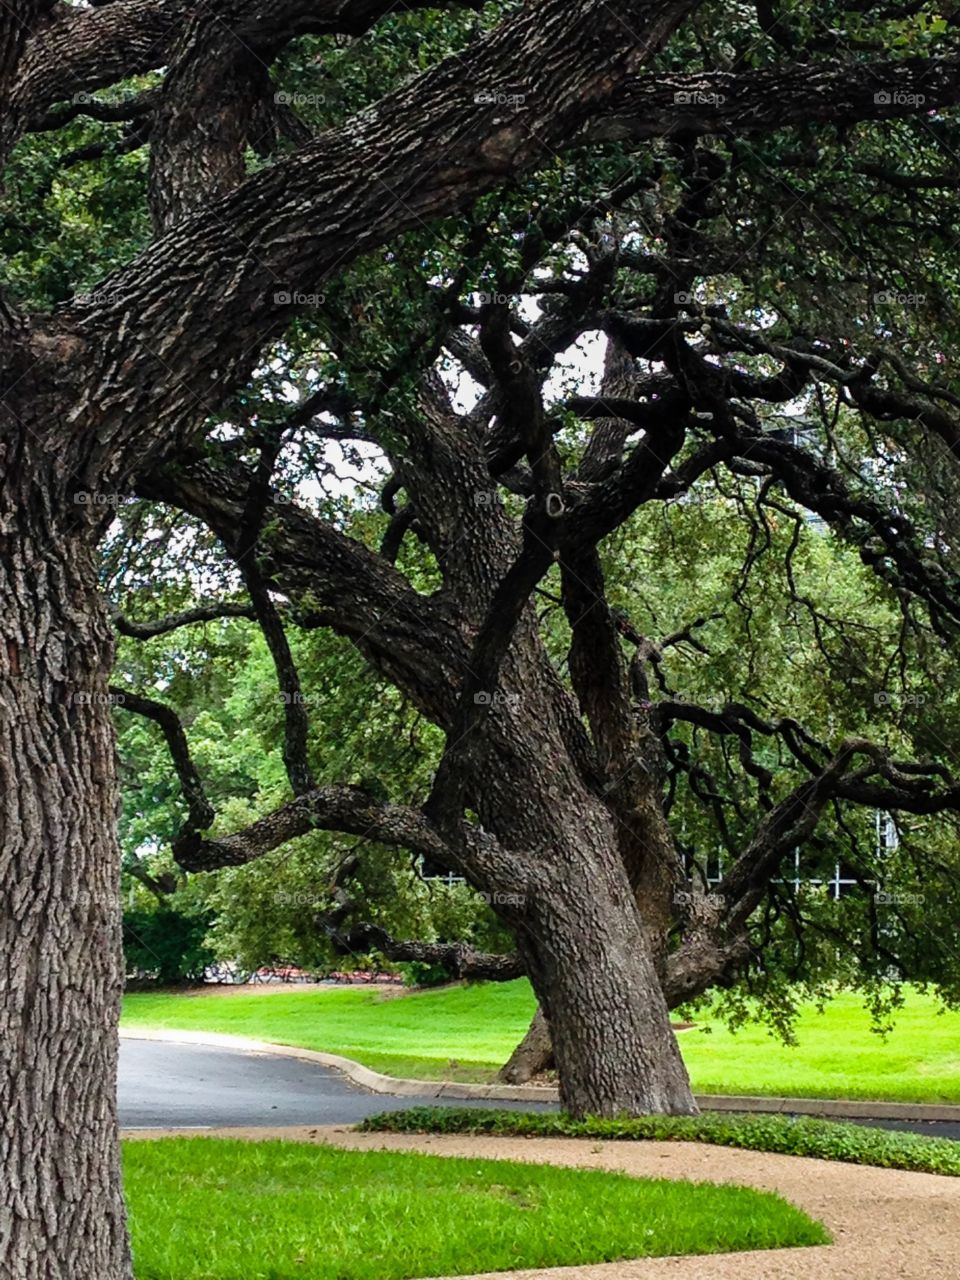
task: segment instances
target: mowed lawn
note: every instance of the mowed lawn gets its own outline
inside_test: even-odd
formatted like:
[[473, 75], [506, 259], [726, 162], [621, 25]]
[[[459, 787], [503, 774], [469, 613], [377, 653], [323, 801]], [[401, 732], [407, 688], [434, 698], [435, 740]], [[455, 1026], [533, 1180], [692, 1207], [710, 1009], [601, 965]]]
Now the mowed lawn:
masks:
[[[340, 1054], [389, 1074], [430, 1079], [490, 1080], [523, 1034], [535, 1005], [526, 981], [499, 984], [481, 984], [386, 996], [363, 987], [247, 994], [132, 994], [125, 997], [124, 1026], [202, 1030], [241, 1035]], [[826, 1097], [960, 1103], [960, 1013], [938, 1013], [935, 998], [912, 990], [891, 1034], [885, 1040], [870, 1031], [869, 1017], [856, 995], [839, 994], [821, 1014], [811, 1007], [799, 1018], [797, 1048], [785, 1047], [760, 1027], [746, 1027], [734, 1035], [708, 1019], [678, 1037], [696, 1092]]]
[[269, 989], [251, 994], [128, 994], [124, 1001], [123, 1025], [212, 1031], [246, 1036], [343, 1055], [390, 1075], [435, 1079], [490, 1080], [525, 1031], [536, 1005], [526, 980], [507, 983], [483, 983], [416, 992], [391, 991], [384, 995], [363, 987], [334, 987], [302, 991]]
[[457, 1159], [379, 1151], [353, 1152], [308, 1144], [191, 1138], [126, 1142], [123, 1167], [137, 1280], [383, 1280], [613, 1261], [633, 1257], [759, 1249], [828, 1243], [826, 1230], [779, 1196], [743, 1187], [628, 1177], [622, 1174], [480, 1159]]

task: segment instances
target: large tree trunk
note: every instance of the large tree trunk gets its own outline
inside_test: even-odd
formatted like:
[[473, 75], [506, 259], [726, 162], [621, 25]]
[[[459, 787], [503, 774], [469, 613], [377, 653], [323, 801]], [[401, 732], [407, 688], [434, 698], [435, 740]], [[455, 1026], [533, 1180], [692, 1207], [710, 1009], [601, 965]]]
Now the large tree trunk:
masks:
[[631, 895], [620, 890], [615, 873], [606, 884], [600, 879], [572, 887], [571, 898], [549, 896], [535, 910], [537, 939], [523, 942], [529, 974], [551, 1028], [563, 1109], [575, 1117], [587, 1115], [695, 1114], [697, 1110], [655, 968]]
[[[647, 925], [663, 906], [656, 896], [671, 896], [669, 879], [659, 878], [645, 890], [642, 910], [622, 855], [616, 818], [586, 780], [569, 747], [568, 702], [540, 644], [532, 611], [527, 609], [512, 635], [513, 643], [497, 674], [505, 694], [492, 710], [477, 720], [475, 732], [458, 737], [459, 766], [483, 830], [495, 834], [497, 849], [478, 849], [474, 874], [505, 924], [513, 931], [523, 963], [551, 1031], [563, 1108], [573, 1115], [695, 1114], [697, 1109], [672, 1027], [655, 956], [657, 938]], [[483, 665], [471, 655], [471, 669]]]
[[524, 1084], [555, 1065], [552, 1042], [549, 1026], [539, 1005], [526, 1033], [498, 1074], [498, 1080], [510, 1084]]
[[106, 684], [110, 658], [109, 631], [97, 598], [90, 510], [74, 504], [55, 451], [45, 454], [30, 435], [36, 458], [11, 449], [0, 460], [0, 1009], [0, 1166], [4, 1171], [0, 1209], [0, 1279], [5, 1280], [126, 1280], [131, 1274], [121, 1185], [115, 1102], [118, 1016], [122, 982], [118, 844], [115, 835], [114, 742]]
[[507, 838], [522, 838], [542, 852], [538, 868], [519, 904], [501, 903], [504, 920], [515, 929], [520, 953], [551, 1032], [563, 1108], [573, 1115], [695, 1114], [697, 1110], [672, 1026], [650, 940], [617, 845], [615, 825], [605, 806], [578, 784], [562, 759], [543, 742], [544, 752], [530, 769], [534, 754], [523, 752], [527, 787], [498, 787], [503, 780], [489, 773], [483, 805], [496, 797], [500, 805], [500, 824]]

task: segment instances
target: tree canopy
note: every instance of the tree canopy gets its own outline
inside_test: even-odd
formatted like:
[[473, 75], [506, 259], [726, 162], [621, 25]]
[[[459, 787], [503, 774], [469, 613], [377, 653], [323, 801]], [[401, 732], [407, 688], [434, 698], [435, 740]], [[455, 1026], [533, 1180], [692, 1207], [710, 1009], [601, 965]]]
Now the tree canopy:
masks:
[[[960, 399], [955, 371], [958, 24], [935, 3], [718, 6], [686, 0], [548, 0], [527, 4], [276, 3], [22, 0], [0, 20], [5, 281], [0, 315], [0, 583], [5, 631], [1, 770], [8, 810], [0, 850], [14, 988], [13, 1059], [41, 1063], [50, 1098], [85, 1082], [85, 1106], [32, 1114], [7, 1163], [35, 1206], [47, 1181], [84, 1187], [71, 1210], [72, 1275], [110, 1280], [126, 1275], [108, 1083], [116, 1046], [79, 1028], [112, 1025], [120, 984], [112, 714], [122, 726], [127, 866], [147, 885], [167, 844], [178, 867], [255, 891], [260, 861], [289, 852], [325, 877], [316, 936], [387, 947], [469, 928], [485, 963], [528, 973], [552, 1037], [564, 1103], [574, 1114], [694, 1109], [667, 1011], [716, 989], [762, 989], [771, 1018], [789, 1021], [789, 981], [861, 983], [881, 1006], [905, 975], [931, 981], [956, 998], [956, 674], [951, 649], [960, 617], [956, 532]], [[441, 924], [389, 887], [412, 858], [458, 873], [489, 907]], [[38, 1256], [34, 1212], [17, 1224], [11, 1267]], [[853, 890], [835, 901], [809, 884], [841, 865]], [[111, 1205], [92, 1226], [84, 1204]]]

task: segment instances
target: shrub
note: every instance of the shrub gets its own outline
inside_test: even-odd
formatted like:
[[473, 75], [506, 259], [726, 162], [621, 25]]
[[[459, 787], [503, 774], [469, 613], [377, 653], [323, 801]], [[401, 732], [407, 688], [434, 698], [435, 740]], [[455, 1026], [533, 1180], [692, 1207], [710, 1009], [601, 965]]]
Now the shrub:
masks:
[[202, 911], [186, 912], [165, 908], [155, 911], [138, 909], [125, 911], [123, 921], [123, 936], [127, 975], [151, 980], [161, 984], [170, 984], [202, 980], [205, 970], [213, 960], [213, 952], [206, 939], [212, 920], [212, 913]]

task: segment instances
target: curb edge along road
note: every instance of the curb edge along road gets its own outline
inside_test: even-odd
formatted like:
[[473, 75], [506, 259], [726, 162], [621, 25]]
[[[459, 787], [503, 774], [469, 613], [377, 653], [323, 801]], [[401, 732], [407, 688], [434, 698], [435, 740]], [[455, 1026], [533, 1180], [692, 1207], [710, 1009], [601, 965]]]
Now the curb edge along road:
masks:
[[[556, 1087], [527, 1085], [479, 1084], [401, 1079], [382, 1074], [348, 1058], [333, 1054], [220, 1033], [138, 1028], [121, 1028], [120, 1039], [147, 1040], [224, 1048], [253, 1053], [295, 1058], [339, 1071], [357, 1084], [373, 1092], [396, 1096], [541, 1102], [558, 1102]], [[960, 1105], [920, 1104], [857, 1100], [725, 1095], [696, 1095], [697, 1104], [704, 1110], [720, 1111], [799, 1114], [834, 1118], [933, 1121], [960, 1123]]]

